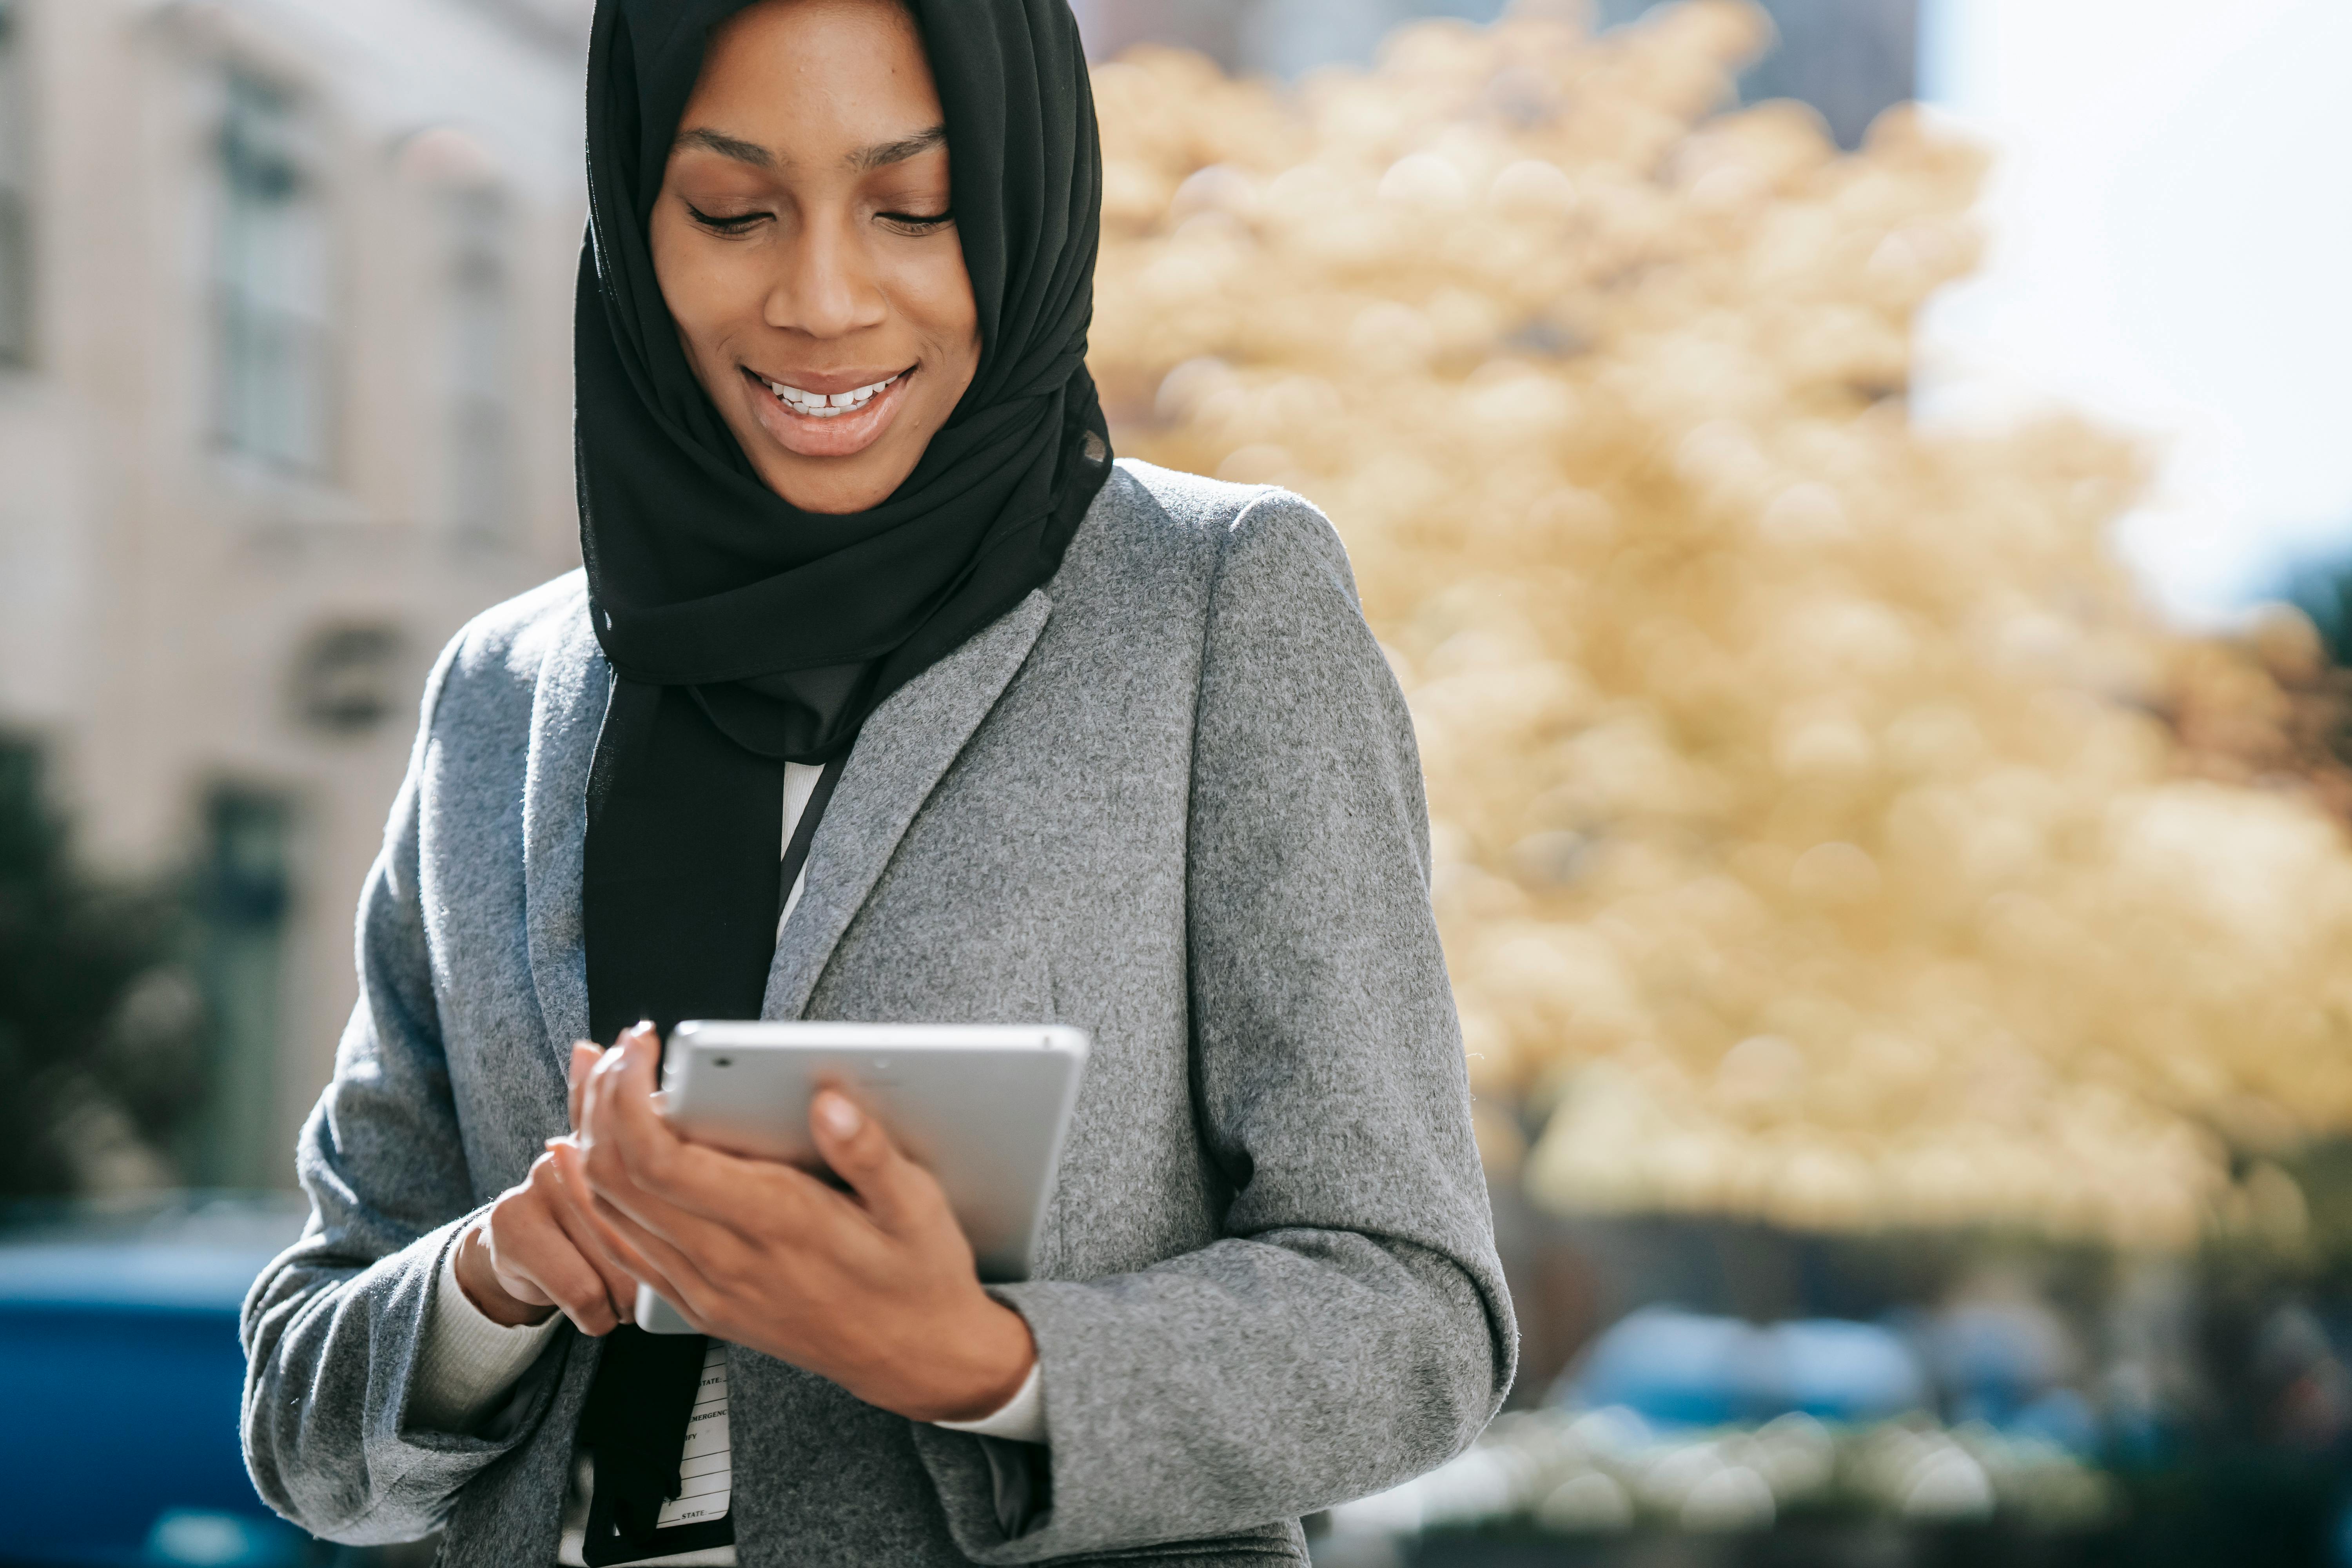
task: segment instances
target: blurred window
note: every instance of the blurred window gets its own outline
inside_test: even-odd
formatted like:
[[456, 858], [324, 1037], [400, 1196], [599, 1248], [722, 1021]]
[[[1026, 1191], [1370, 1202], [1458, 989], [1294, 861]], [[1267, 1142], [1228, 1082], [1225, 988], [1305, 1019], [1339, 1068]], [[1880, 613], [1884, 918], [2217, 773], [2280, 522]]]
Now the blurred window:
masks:
[[447, 507], [456, 531], [486, 539], [506, 535], [513, 527], [518, 489], [513, 469], [514, 368], [511, 275], [511, 216], [508, 200], [495, 186], [467, 186], [442, 195], [449, 241], [446, 309], [449, 441]]
[[295, 103], [282, 91], [241, 74], [228, 78], [218, 151], [222, 197], [216, 246], [217, 436], [228, 449], [287, 472], [323, 477], [332, 466], [333, 387], [328, 304], [331, 291], [327, 216], [307, 148], [307, 128]]
[[291, 1170], [277, 1121], [277, 1097], [288, 920], [291, 886], [292, 804], [280, 795], [231, 785], [214, 792], [205, 813], [206, 846], [199, 890], [203, 924], [199, 968], [212, 1024], [207, 1108], [193, 1152], [193, 1176], [201, 1186], [247, 1188], [285, 1185]]
[[360, 625], [327, 626], [310, 636], [297, 654], [293, 674], [294, 707], [302, 724], [317, 732], [337, 736], [363, 734], [374, 729], [399, 706], [404, 641], [396, 627]]
[[0, 0], [0, 364], [23, 364], [30, 359], [31, 344], [31, 239], [27, 189], [30, 182], [29, 113], [18, 16], [11, 0]]

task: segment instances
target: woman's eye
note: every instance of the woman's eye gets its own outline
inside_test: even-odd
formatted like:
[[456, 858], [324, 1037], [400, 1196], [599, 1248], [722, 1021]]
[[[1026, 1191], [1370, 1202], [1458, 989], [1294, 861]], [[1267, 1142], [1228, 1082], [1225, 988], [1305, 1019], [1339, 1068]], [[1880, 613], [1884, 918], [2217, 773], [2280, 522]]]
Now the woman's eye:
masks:
[[688, 210], [697, 223], [721, 235], [739, 235], [771, 216], [762, 210], [738, 215], [715, 215], [705, 213], [688, 202]]
[[948, 211], [934, 215], [922, 215], [891, 212], [877, 214], [879, 220], [904, 232], [914, 234], [923, 234], [935, 231], [952, 223], [953, 215]]

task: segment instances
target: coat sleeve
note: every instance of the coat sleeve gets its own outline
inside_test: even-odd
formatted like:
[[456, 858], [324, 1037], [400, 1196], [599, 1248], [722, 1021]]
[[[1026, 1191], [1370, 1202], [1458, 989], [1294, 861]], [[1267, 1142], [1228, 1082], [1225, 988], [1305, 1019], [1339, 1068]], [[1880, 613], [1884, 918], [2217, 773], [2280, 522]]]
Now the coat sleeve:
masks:
[[1008, 1455], [956, 1448], [977, 1440], [927, 1429], [919, 1436], [962, 1550], [981, 1563], [1004, 1563], [1249, 1531], [1397, 1484], [1464, 1449], [1497, 1410], [1514, 1373], [1517, 1341], [1471, 1131], [1465, 1064], [1430, 898], [1427, 805], [1404, 700], [1361, 616], [1343, 547], [1319, 511], [1280, 491], [1246, 508], [1224, 541], [1203, 647], [1192, 775], [1188, 869], [1192, 1065], [1201, 1137], [1233, 1188], [1219, 1242], [1139, 1272], [1086, 1282], [1033, 1282], [1000, 1288], [1033, 1328], [1044, 1376], [1050, 1507], [1008, 1535], [999, 1506]]
[[262, 1498], [287, 1518], [320, 1537], [353, 1544], [415, 1540], [439, 1526], [458, 1488], [530, 1434], [551, 1389], [552, 1355], [543, 1357], [468, 1434], [417, 1429], [408, 1416], [431, 1296], [444, 1254], [477, 1210], [443, 1050], [418, 887], [421, 800], [434, 755], [433, 721], [459, 644], [454, 642], [432, 672], [412, 761], [361, 899], [356, 939], [361, 995], [339, 1044], [333, 1079], [305, 1124], [297, 1147], [297, 1174], [313, 1209], [302, 1238], [261, 1274], [244, 1302], [240, 1333], [247, 1359], [242, 1432], [247, 1468]]

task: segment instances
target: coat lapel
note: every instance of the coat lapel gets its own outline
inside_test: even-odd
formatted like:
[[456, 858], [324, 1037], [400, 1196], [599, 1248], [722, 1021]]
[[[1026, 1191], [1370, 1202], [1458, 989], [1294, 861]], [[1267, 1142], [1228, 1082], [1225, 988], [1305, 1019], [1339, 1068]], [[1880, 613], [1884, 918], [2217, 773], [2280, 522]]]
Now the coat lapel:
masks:
[[802, 896], [781, 936], [761, 1014], [772, 1020], [800, 1017], [833, 951], [870, 893], [918, 812], [1023, 665], [1051, 614], [1051, 600], [1037, 589], [1007, 614], [887, 700], [866, 721], [811, 846]]
[[610, 697], [611, 674], [583, 608], [580, 615], [564, 618], [541, 667], [534, 695], [523, 805], [526, 935], [530, 974], [551, 1044], [567, 1079], [571, 1042], [588, 1037], [589, 1024], [582, 895], [586, 820], [586, 791], [593, 753]]
[[[927, 798], [1024, 663], [1051, 614], [1051, 602], [1041, 589], [887, 700], [867, 721], [812, 845], [803, 890], [773, 959], [762, 1012], [770, 1018], [799, 1017], [828, 959]], [[582, 899], [588, 777], [610, 693], [611, 674], [584, 615], [567, 618], [542, 664], [534, 697], [523, 804], [526, 938], [531, 977], [551, 1047], [567, 1072], [570, 1044], [586, 1036], [589, 1026]]]

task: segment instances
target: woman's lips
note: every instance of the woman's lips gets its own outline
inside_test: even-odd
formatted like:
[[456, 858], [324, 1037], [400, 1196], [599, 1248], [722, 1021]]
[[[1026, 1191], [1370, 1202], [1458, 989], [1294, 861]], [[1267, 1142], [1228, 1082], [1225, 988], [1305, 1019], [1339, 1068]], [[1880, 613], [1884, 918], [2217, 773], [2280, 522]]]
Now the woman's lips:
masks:
[[774, 391], [772, 384], [747, 367], [743, 371], [747, 396], [751, 396], [757, 419], [786, 449], [797, 455], [819, 458], [837, 458], [856, 455], [880, 438], [895, 417], [903, 401], [906, 388], [919, 366], [898, 373], [860, 406], [828, 415], [806, 414]]

